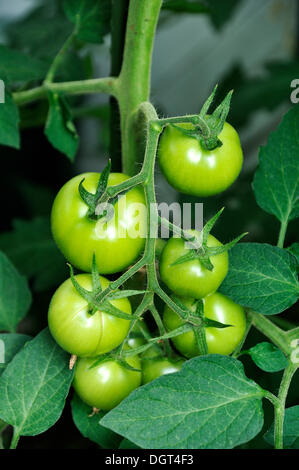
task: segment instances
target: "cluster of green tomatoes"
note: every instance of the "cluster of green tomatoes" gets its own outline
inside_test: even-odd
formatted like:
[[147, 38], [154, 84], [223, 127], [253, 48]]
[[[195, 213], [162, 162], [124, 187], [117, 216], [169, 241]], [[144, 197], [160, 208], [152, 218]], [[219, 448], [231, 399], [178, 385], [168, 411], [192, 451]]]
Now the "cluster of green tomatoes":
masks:
[[[93, 195], [105, 192], [100, 183], [101, 173], [86, 173], [74, 177], [62, 187], [54, 201], [51, 217], [52, 232], [57, 245], [71, 265], [83, 272], [67, 279], [54, 293], [49, 307], [48, 320], [50, 330], [55, 340], [65, 351], [77, 357], [73, 385], [76, 392], [85, 403], [97, 409], [109, 410], [116, 406], [136, 388], [164, 374], [178, 371], [185, 360], [200, 354], [194, 328], [170, 339], [175, 349], [172, 357], [166, 356], [157, 343], [142, 354], [122, 357], [113, 352], [137, 347], [147, 342], [140, 334], [137, 326], [129, 336], [132, 311], [130, 300], [118, 290], [100, 306], [95, 307], [93, 300], [108, 287], [111, 281], [101, 275], [111, 275], [125, 270], [140, 256], [145, 246], [145, 237], [129, 237], [131, 225], [135, 223], [133, 215], [135, 204], [146, 204], [143, 187], [137, 185], [126, 192], [126, 205], [122, 208], [117, 201], [114, 205], [114, 220], [107, 220], [99, 238], [97, 231], [97, 218], [92, 210]], [[224, 246], [208, 232], [203, 242], [201, 232], [190, 231], [190, 236], [202, 243], [199, 247], [190, 250], [185, 240], [174, 236], [166, 242], [159, 260], [160, 279], [173, 296], [191, 312], [195, 312], [201, 301], [204, 317], [226, 325], [226, 328], [204, 327], [207, 353], [231, 354], [241, 341], [245, 332], [246, 322], [243, 308], [217, 291], [228, 271], [228, 253], [220, 248]], [[181, 192], [203, 197], [222, 192], [234, 182], [242, 167], [242, 151], [237, 133], [226, 121], [219, 137], [222, 145], [212, 150], [204, 149], [199, 141], [192, 136], [181, 132], [178, 126], [168, 125], [161, 136], [158, 153], [160, 166], [168, 182]], [[183, 325], [185, 321], [166, 304], [162, 317], [165, 329], [169, 332]], [[130, 178], [122, 173], [108, 173], [106, 188], [118, 185]], [[123, 229], [120, 238], [117, 226]], [[190, 129], [190, 125], [185, 125], [186, 130]]]

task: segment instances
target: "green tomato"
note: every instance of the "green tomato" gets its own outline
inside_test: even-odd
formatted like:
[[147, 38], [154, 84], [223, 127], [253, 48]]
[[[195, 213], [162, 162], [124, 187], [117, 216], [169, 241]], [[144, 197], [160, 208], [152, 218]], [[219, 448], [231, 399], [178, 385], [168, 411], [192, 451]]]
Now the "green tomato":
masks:
[[161, 376], [179, 371], [184, 363], [184, 359], [172, 360], [159, 356], [161, 357], [150, 358], [146, 358], [142, 360], [142, 383], [144, 384], [148, 383]]
[[[209, 294], [216, 291], [226, 276], [228, 271], [228, 256], [227, 252], [216, 255], [210, 258], [213, 265], [213, 271], [207, 270], [198, 259], [171, 266], [175, 261], [182, 256], [187, 254], [189, 250], [183, 239], [171, 237], [168, 241], [162, 253], [160, 263], [160, 273], [162, 281], [176, 294], [183, 297], [189, 297], [198, 299], [205, 297]], [[212, 247], [223, 246], [215, 237], [209, 235], [207, 241], [207, 246]], [[189, 233], [196, 234], [200, 233], [190, 229]]]
[[[138, 187], [129, 190], [115, 205], [115, 216], [107, 222], [92, 220], [87, 217], [88, 206], [84, 203], [79, 194], [78, 187], [83, 178], [85, 179], [83, 184], [87, 191], [94, 194], [100, 177], [100, 173], [84, 173], [69, 180], [60, 190], [56, 197], [52, 208], [51, 219], [52, 233], [57, 246], [72, 265], [85, 272], [91, 272], [93, 252], [96, 257], [98, 271], [102, 274], [110, 274], [126, 269], [139, 255], [143, 249], [145, 242], [146, 222], [145, 200], [143, 188]], [[108, 186], [113, 186], [126, 181], [129, 177], [120, 173], [111, 173], [108, 182]]]
[[[90, 368], [96, 360], [89, 358], [81, 358], [76, 362], [76, 366], [73, 384], [74, 389], [81, 399], [87, 404], [98, 409], [108, 411], [115, 407], [135, 389], [141, 385], [142, 374], [141, 371], [135, 371], [129, 370], [112, 359], [103, 362], [94, 368]], [[136, 369], [141, 369], [140, 359], [136, 356], [126, 358], [128, 364]]]
[[[96, 356], [110, 351], [119, 345], [125, 338], [129, 329], [130, 321], [99, 311], [91, 315], [88, 311], [88, 303], [77, 291], [73, 285], [71, 279], [68, 279], [57, 289], [52, 298], [49, 307], [48, 318], [49, 328], [53, 337], [62, 348], [72, 354], [83, 357], [90, 356]], [[110, 303], [127, 314], [131, 314], [131, 305], [128, 298], [111, 300]], [[92, 276], [89, 274], [80, 274], [74, 277], [81, 286], [88, 290], [92, 291]], [[103, 289], [108, 288], [109, 282], [106, 278], [100, 276], [101, 285]]]
[[[206, 327], [205, 330], [208, 349], [208, 353], [213, 354], [217, 354], [228, 355], [232, 353], [241, 341], [244, 335], [246, 328], [246, 318], [244, 309], [229, 298], [217, 292], [203, 299], [205, 317], [232, 326], [224, 328]], [[194, 332], [191, 330], [187, 332], [172, 338], [172, 341], [178, 351], [183, 355], [189, 358], [199, 355], [199, 353]], [[174, 330], [185, 323], [176, 312], [175, 312], [166, 305], [163, 316], [163, 321], [165, 326], [168, 331]], [[193, 299], [181, 298], [182, 302], [194, 312], [196, 304]]]
[[[225, 121], [223, 129], [218, 136], [223, 145], [211, 151], [203, 149], [198, 139], [191, 137], [185, 135], [173, 126], [168, 125], [164, 131], [160, 141], [158, 154], [160, 166], [168, 182], [177, 190], [183, 193], [200, 197], [205, 197], [217, 194], [227, 189], [237, 178], [241, 170], [243, 159], [243, 155], [238, 134], [234, 128]], [[180, 126], [188, 129], [192, 129], [192, 124], [180, 124]]]

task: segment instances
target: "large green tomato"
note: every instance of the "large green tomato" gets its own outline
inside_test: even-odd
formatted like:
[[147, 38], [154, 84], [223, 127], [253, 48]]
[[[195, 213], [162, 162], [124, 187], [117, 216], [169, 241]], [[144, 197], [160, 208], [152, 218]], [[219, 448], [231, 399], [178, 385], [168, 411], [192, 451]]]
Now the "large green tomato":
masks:
[[147, 358], [142, 359], [142, 383], [145, 384], [152, 381], [160, 376], [176, 372], [180, 370], [184, 362], [184, 359], [173, 360], [169, 360], [168, 358], [159, 356], [161, 357]]
[[[243, 308], [234, 302], [229, 298], [217, 292], [203, 299], [204, 305], [204, 315], [208, 318], [226, 324], [233, 325], [225, 328], [206, 327], [205, 330], [208, 349], [208, 353], [228, 355], [232, 353], [241, 341], [244, 335], [246, 328], [246, 317]], [[181, 354], [189, 358], [199, 355], [199, 353], [194, 333], [192, 330], [172, 338], [172, 342]], [[181, 326], [184, 322], [175, 311], [166, 306], [163, 315], [163, 321], [167, 330], [170, 331]], [[182, 302], [192, 310], [196, 309], [194, 299], [187, 299], [181, 298]]]
[[[91, 272], [93, 252], [95, 253], [98, 270], [101, 274], [111, 274], [125, 269], [136, 259], [143, 249], [145, 244], [146, 216], [144, 190], [140, 187], [136, 187], [127, 192], [114, 206], [115, 216], [107, 222], [92, 220], [87, 216], [88, 207], [81, 198], [78, 189], [79, 183], [85, 178], [83, 185], [88, 192], [95, 193], [100, 176], [100, 173], [84, 173], [71, 179], [61, 188], [54, 201], [51, 216], [51, 223], [53, 236], [58, 247], [70, 263], [82, 271]], [[120, 173], [111, 173], [108, 182], [108, 186], [113, 186], [122, 183], [130, 177]]]
[[[49, 307], [48, 318], [49, 328], [53, 337], [62, 348], [72, 354], [83, 357], [90, 356], [96, 356], [110, 351], [118, 346], [125, 338], [129, 329], [130, 321], [99, 311], [91, 315], [88, 311], [88, 303], [77, 291], [74, 287], [70, 279], [68, 279], [57, 289], [52, 298]], [[111, 304], [126, 313], [131, 315], [131, 306], [128, 298], [111, 300]], [[92, 291], [92, 276], [89, 274], [80, 274], [75, 277], [80, 285], [88, 290]], [[106, 278], [100, 276], [101, 285], [103, 289], [108, 288], [109, 282]]]
[[[174, 188], [183, 193], [200, 197], [205, 197], [217, 194], [225, 190], [235, 181], [239, 174], [242, 166], [243, 159], [243, 155], [238, 134], [234, 128], [225, 121], [223, 129], [218, 136], [223, 145], [211, 151], [203, 149], [199, 141], [195, 138], [187, 136], [174, 127], [170, 125], [166, 127], [160, 140], [159, 151], [159, 160], [160, 166], [167, 180]], [[192, 128], [192, 124], [180, 124], [181, 127]]]
[[[169, 239], [162, 253], [160, 263], [160, 273], [162, 281], [176, 294], [183, 297], [202, 298], [211, 293], [216, 291], [226, 276], [228, 271], [228, 256], [227, 252], [222, 253], [211, 257], [211, 261], [214, 267], [212, 271], [207, 270], [198, 259], [171, 266], [175, 261], [182, 256], [187, 254], [189, 250], [183, 239], [174, 237]], [[222, 245], [215, 237], [209, 235], [207, 241], [207, 247], [217, 247]], [[200, 232], [192, 231], [188, 232], [197, 234]]]
[[[73, 384], [75, 391], [84, 402], [93, 407], [103, 410], [110, 410], [116, 406], [134, 390], [141, 385], [142, 373], [138, 371], [129, 370], [112, 359], [101, 363], [94, 368], [90, 368], [95, 361], [93, 358], [81, 358], [77, 360]], [[136, 369], [141, 369], [140, 359], [136, 356], [126, 358], [128, 364]]]

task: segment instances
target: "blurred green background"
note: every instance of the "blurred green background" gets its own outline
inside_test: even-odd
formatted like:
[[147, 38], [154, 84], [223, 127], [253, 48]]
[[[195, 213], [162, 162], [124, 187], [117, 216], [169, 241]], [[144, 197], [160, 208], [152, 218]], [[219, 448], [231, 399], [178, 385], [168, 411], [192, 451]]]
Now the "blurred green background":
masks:
[[[257, 164], [259, 147], [266, 143], [269, 133], [276, 128], [282, 116], [290, 106], [291, 81], [299, 76], [299, 2], [295, 0], [165, 0], [158, 27], [153, 58], [152, 81], [152, 100], [161, 116], [196, 114], [216, 83], [219, 84], [218, 102], [232, 87], [234, 91], [231, 110], [228, 120], [239, 131], [245, 158], [244, 167], [238, 181], [224, 194], [205, 200], [180, 195], [168, 185], [157, 167], [157, 195], [159, 201], [204, 202], [204, 220], [208, 218], [223, 206], [227, 208], [213, 233], [226, 243], [243, 231], [249, 232], [246, 241], [277, 243], [279, 225], [275, 218], [263, 212], [256, 204], [251, 187], [254, 172]], [[20, 271], [29, 277], [34, 296], [34, 300], [30, 313], [20, 326], [23, 333], [35, 334], [46, 325], [48, 304], [53, 291], [67, 276], [65, 262], [52, 241], [49, 225], [49, 215], [54, 196], [63, 183], [73, 175], [86, 171], [102, 171], [108, 156], [112, 157], [114, 171], [120, 171], [119, 125], [115, 103], [110, 107], [108, 96], [72, 98], [71, 105], [80, 138], [80, 146], [74, 164], [50, 145], [43, 132], [47, 109], [47, 102], [38, 102], [21, 109], [22, 146], [20, 151], [1, 146], [2, 176], [2, 207], [0, 247], [12, 260]], [[71, 28], [61, 9], [61, 2], [54, 0], [15, 0], [0, 3], [0, 43], [27, 53], [49, 64], [65, 40]], [[108, 33], [103, 44], [83, 46], [79, 44], [68, 54], [58, 74], [58, 81], [74, 80], [119, 73], [122, 48], [121, 43], [116, 45], [117, 52], [111, 64], [111, 38]], [[91, 448], [96, 446], [81, 437], [71, 422], [70, 409], [68, 405], [64, 417], [51, 430], [35, 438], [23, 438], [19, 448]], [[251, 362], [246, 360], [246, 372], [262, 385], [275, 392], [280, 374], [261, 374]], [[286, 245], [293, 243], [298, 233], [296, 221], [289, 225]], [[263, 338], [255, 332], [249, 336], [248, 344], [254, 344]], [[298, 307], [294, 306], [286, 315], [290, 320], [295, 318]], [[288, 400], [292, 405], [296, 392], [295, 380]], [[259, 436], [250, 446], [266, 446]], [[272, 420], [271, 407], [266, 416], [266, 428]], [[118, 0], [119, 7], [126, 11], [127, 0]], [[0, 63], [0, 79], [5, 72]], [[21, 90], [17, 82], [13, 89]], [[119, 30], [124, 27], [125, 16]], [[34, 81], [28, 86], [37, 85]]]

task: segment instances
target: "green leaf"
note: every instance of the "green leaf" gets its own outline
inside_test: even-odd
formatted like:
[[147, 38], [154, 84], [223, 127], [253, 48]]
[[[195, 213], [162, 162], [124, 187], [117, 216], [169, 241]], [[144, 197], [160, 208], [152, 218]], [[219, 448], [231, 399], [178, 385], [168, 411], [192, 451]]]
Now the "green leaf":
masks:
[[72, 119], [69, 107], [65, 98], [55, 93], [48, 93], [49, 99], [49, 103], [50, 107], [45, 129], [45, 134], [52, 145], [58, 150], [66, 155], [73, 162], [78, 147], [79, 139], [74, 125]]
[[299, 286], [297, 277], [294, 257], [285, 250], [267, 244], [251, 243], [241, 243], [233, 248], [229, 253], [229, 270], [228, 274], [220, 288], [220, 291], [245, 307], [249, 307], [260, 313], [267, 315], [277, 314], [287, 309], [297, 301], [299, 296]]
[[73, 377], [73, 372], [69, 370], [69, 355], [60, 348], [51, 337], [49, 330], [45, 329], [35, 338], [24, 346], [9, 364], [0, 379], [0, 418], [15, 428], [16, 435], [33, 436], [42, 433], [55, 424], [63, 410], [65, 402]]
[[14, 102], [10, 93], [5, 88], [5, 103], [0, 103], [0, 144], [8, 146], [19, 149], [20, 147], [19, 120], [19, 113], [18, 108]]
[[299, 273], [299, 243], [295, 242], [290, 246], [286, 249], [296, 258], [297, 264], [296, 268], [298, 273]]
[[0, 251], [0, 330], [15, 331], [16, 328], [21, 319], [26, 315], [31, 303], [31, 294], [25, 277], [21, 276], [6, 256]]
[[277, 347], [270, 343], [266, 342], [262, 342], [251, 348], [248, 352], [254, 362], [258, 367], [264, 371], [269, 372], [277, 372], [284, 369], [287, 365], [288, 361], [284, 354]]
[[34, 57], [52, 59], [54, 58], [67, 38], [71, 34], [72, 26], [61, 9], [61, 0], [53, 0], [50, 2], [38, 2], [38, 5], [30, 9], [27, 15], [22, 15], [20, 19], [9, 24], [6, 28], [6, 33], [10, 45], [19, 50], [24, 50]]
[[119, 447], [119, 449], [139, 449], [141, 448], [130, 441], [126, 439], [123, 439], [120, 444]]
[[73, 22], [76, 25], [78, 38], [85, 42], [96, 43], [102, 43], [104, 37], [110, 30], [111, 0], [65, 0], [63, 4], [65, 12], [69, 20]]
[[101, 420], [101, 424], [123, 436], [143, 448], [161, 449], [232, 448], [250, 440], [261, 430], [263, 423], [263, 415], [262, 404], [263, 390], [254, 382], [246, 378], [243, 366], [239, 361], [230, 357], [218, 355], [209, 355], [195, 358], [184, 363], [180, 372], [163, 376], [152, 382], [136, 390], [117, 407], [111, 411]]
[[48, 217], [44, 218], [40, 217], [30, 221], [16, 220], [13, 221], [13, 231], [1, 234], [0, 237], [0, 249], [4, 251], [13, 262], [21, 273], [25, 275], [30, 279], [34, 278], [33, 288], [38, 291], [45, 290], [54, 287], [67, 278], [68, 273], [66, 263], [63, 257], [58, 250], [52, 238], [49, 221]]
[[163, 5], [163, 9], [170, 10], [175, 12], [196, 13], [207, 13], [209, 10], [204, 0], [201, 1], [197, 0], [164, 0]]
[[7, 333], [9, 334], [0, 334], [0, 352], [1, 350], [1, 342], [4, 349], [4, 362], [1, 362], [1, 353], [0, 356], [0, 377], [9, 363], [17, 353], [24, 345], [24, 344], [32, 339], [29, 335], [19, 334]]
[[284, 117], [277, 130], [270, 135], [266, 146], [261, 148], [259, 154], [259, 165], [254, 178], [253, 187], [257, 202], [262, 209], [269, 213], [274, 215], [282, 222], [287, 222], [299, 216], [299, 172], [298, 157], [299, 135], [299, 105], [292, 108]]
[[48, 66], [46, 63], [38, 59], [33, 58], [28, 55], [21, 52], [17, 50], [11, 49], [3, 45], [0, 45], [0, 77], [4, 74], [9, 83], [14, 82], [25, 82], [29, 81], [38, 80], [44, 78], [46, 74]]
[[94, 442], [100, 446], [107, 449], [113, 449], [117, 448], [119, 444], [121, 439], [118, 435], [104, 427], [99, 424], [100, 419], [106, 414], [101, 411], [91, 416], [92, 411], [91, 407], [86, 404], [75, 394], [71, 402], [72, 414], [73, 419], [76, 426], [79, 430], [82, 435], [87, 438]]
[[219, 29], [229, 20], [233, 12], [236, 7], [240, 2], [240, 0], [225, 0], [225, 8], [223, 5], [223, 0], [164, 0], [163, 4], [163, 8], [174, 12], [197, 13], [208, 13], [214, 26]]
[[[299, 449], [299, 405], [285, 409], [285, 414], [283, 432], [283, 444], [284, 448], [288, 448]], [[270, 445], [274, 446], [274, 423], [270, 428], [264, 436], [264, 438]]]

